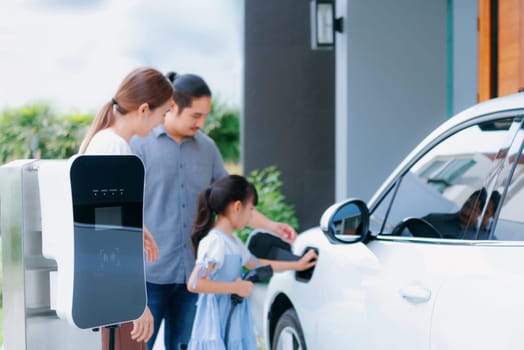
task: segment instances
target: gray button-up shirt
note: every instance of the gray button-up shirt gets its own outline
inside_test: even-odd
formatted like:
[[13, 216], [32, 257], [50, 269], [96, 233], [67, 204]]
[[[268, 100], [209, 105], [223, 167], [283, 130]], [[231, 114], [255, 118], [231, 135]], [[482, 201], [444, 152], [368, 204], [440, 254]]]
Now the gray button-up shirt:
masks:
[[159, 248], [160, 257], [154, 264], [146, 263], [146, 278], [148, 282], [159, 284], [178, 283], [186, 283], [193, 268], [195, 260], [190, 237], [190, 232], [196, 213], [196, 208], [199, 194], [215, 180], [227, 175], [223, 161], [216, 145], [212, 139], [200, 131], [193, 137], [189, 137], [178, 143], [168, 135], [163, 125], [154, 129], [146, 138], [134, 137], [130, 142], [133, 152], [143, 160], [145, 168], [144, 224], [151, 231]]

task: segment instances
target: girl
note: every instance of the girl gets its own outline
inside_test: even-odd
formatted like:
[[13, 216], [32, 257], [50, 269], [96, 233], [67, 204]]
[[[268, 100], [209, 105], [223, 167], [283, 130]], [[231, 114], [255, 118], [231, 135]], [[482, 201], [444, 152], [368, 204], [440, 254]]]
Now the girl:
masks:
[[233, 233], [233, 229], [241, 229], [249, 223], [258, 199], [255, 187], [240, 175], [229, 175], [218, 180], [200, 194], [196, 219], [193, 227], [192, 240], [197, 257], [196, 265], [186, 285], [191, 292], [200, 293], [197, 305], [197, 310], [188, 349], [228, 349], [243, 350], [257, 349], [253, 325], [246, 300], [236, 307], [230, 324], [228, 344], [224, 344], [226, 319], [231, 305], [231, 293], [246, 298], [251, 292], [254, 283], [241, 280], [242, 265], [251, 270], [259, 265], [271, 265], [274, 271], [291, 270], [302, 271], [315, 265], [316, 254], [313, 250], [309, 251], [298, 261], [285, 261], [257, 260]]
[[[133, 153], [128, 143], [134, 135], [146, 136], [154, 127], [163, 122], [165, 115], [172, 107], [173, 88], [171, 84], [163, 74], [154, 69], [146, 67], [142, 67], [134, 70], [125, 77], [113, 98], [103, 106], [93, 121], [85, 139], [82, 143], [79, 154], [129, 155]], [[147, 305], [144, 313], [139, 319], [122, 325], [116, 332], [116, 339], [120, 340], [119, 349], [146, 349], [145, 342], [151, 337], [153, 330], [153, 318]], [[153, 262], [158, 258], [158, 248], [151, 233], [144, 226], [144, 249], [148, 261]], [[108, 329], [103, 327], [102, 336], [103, 347], [107, 345]]]

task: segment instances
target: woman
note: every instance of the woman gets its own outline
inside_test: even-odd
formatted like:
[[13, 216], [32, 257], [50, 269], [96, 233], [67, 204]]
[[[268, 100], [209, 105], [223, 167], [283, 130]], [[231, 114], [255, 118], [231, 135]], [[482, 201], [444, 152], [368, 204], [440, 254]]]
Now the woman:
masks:
[[[142, 67], [134, 70], [125, 77], [114, 96], [104, 105], [95, 118], [80, 148], [80, 154], [100, 154], [127, 155], [133, 153], [128, 143], [134, 135], [145, 136], [156, 126], [162, 123], [167, 112], [173, 107], [173, 89], [171, 83], [161, 73], [154, 69], [146, 67]], [[153, 330], [153, 318], [147, 306], [143, 315], [135, 321], [123, 324], [116, 332], [117, 346], [120, 342], [120, 349], [146, 349], [145, 342], [151, 337]], [[150, 232], [144, 226], [144, 248], [148, 262], [154, 262], [158, 257], [158, 248]], [[102, 335], [103, 346], [107, 345], [108, 330], [104, 327]]]

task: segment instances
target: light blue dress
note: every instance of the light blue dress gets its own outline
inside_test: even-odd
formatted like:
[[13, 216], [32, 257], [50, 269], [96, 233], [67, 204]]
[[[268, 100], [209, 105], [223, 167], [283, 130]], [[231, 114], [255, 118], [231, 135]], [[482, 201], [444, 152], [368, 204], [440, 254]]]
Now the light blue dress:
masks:
[[[191, 337], [188, 346], [188, 350], [256, 350], [257, 346], [255, 337], [254, 326], [249, 309], [248, 301], [245, 299], [235, 307], [230, 323], [229, 338], [227, 348], [224, 343], [227, 317], [231, 306], [231, 294], [207, 294], [201, 293], [198, 298], [196, 315], [194, 320]], [[196, 264], [201, 266], [200, 274], [204, 273], [210, 264], [216, 264], [216, 268], [207, 276], [210, 280], [226, 282], [232, 282], [242, 275], [242, 267], [253, 258], [247, 249], [237, 237], [227, 235], [216, 229], [212, 229], [199, 245]]]

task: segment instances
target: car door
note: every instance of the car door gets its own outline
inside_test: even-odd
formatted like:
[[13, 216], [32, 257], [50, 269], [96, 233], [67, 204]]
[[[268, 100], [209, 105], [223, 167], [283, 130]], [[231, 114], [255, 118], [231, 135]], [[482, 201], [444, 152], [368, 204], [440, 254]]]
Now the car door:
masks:
[[[523, 347], [521, 327], [518, 316], [524, 314], [524, 275], [521, 271], [524, 264], [524, 244], [516, 240], [509, 242], [500, 240], [509, 235], [507, 226], [502, 229], [493, 218], [489, 228], [482, 223], [492, 193], [497, 192], [504, 198], [507, 186], [520, 163], [522, 123], [522, 112], [517, 111], [481, 117], [458, 126], [441, 135], [436, 141], [414, 157], [372, 206], [370, 229], [375, 238], [366, 245], [380, 263], [380, 274], [366, 285], [366, 304], [368, 323], [379, 336], [371, 337], [369, 349], [462, 349], [469, 348], [482, 349], [507, 348], [500, 344]], [[511, 227], [514, 236], [524, 231], [515, 225]], [[498, 211], [501, 215], [505, 213], [503, 204]], [[516, 214], [506, 214], [514, 219]]]
[[436, 297], [431, 329], [431, 349], [462, 349], [466, 348], [483, 349], [524, 349], [524, 325], [521, 321], [524, 313], [524, 216], [522, 212], [524, 205], [524, 184], [522, 151], [524, 132], [520, 126], [515, 140], [506, 153], [505, 166], [491, 185], [491, 194], [488, 198], [482, 216], [487, 218], [491, 215], [487, 207], [494, 194], [500, 193], [500, 201], [494, 204], [491, 225], [485, 228], [490, 241], [478, 242], [470, 249], [463, 249], [462, 259], [468, 262], [445, 280]]

